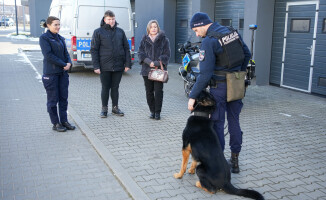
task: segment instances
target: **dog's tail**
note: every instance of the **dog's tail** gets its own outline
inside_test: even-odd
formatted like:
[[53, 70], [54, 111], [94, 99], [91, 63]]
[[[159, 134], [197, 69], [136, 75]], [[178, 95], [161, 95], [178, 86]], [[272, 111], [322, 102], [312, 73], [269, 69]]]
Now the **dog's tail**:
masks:
[[254, 190], [244, 189], [239, 189], [235, 188], [230, 182], [228, 183], [227, 183], [223, 189], [226, 193], [231, 194], [232, 194], [245, 197], [250, 198], [257, 200], [264, 200], [264, 197], [258, 192]]

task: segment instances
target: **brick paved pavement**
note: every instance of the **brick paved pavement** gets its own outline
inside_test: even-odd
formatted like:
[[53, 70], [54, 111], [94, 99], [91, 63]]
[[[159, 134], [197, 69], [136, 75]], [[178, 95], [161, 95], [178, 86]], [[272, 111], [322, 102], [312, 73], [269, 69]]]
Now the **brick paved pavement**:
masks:
[[[99, 156], [86, 138], [79, 129], [62, 133], [52, 131], [52, 127], [46, 109], [46, 97], [44, 88], [40, 80], [36, 79], [37, 75], [26, 61], [22, 55], [23, 54], [11, 53], [6, 55], [2, 54], [0, 56], [1, 63], [0, 68], [0, 136], [0, 200], [8, 200], [29, 199], [34, 200], [38, 199], [43, 200], [85, 199], [106, 200], [121, 200], [132, 199], [120, 184], [108, 167]], [[7, 47], [7, 53], [11, 47], [9, 43], [5, 46], [1, 46], [3, 53]], [[74, 123], [71, 117], [70, 122]], [[37, 62], [41, 62], [39, 58]]]
[[[101, 106], [100, 99], [100, 81], [98, 76], [88, 70], [76, 69], [70, 76], [70, 105], [75, 111], [74, 116], [80, 118], [86, 126], [106, 148], [124, 170], [131, 176], [133, 180], [146, 194], [151, 199], [245, 199], [220, 192], [213, 195], [205, 193], [194, 186], [197, 179], [196, 176], [186, 174], [182, 180], [175, 180], [172, 175], [179, 170], [181, 159], [181, 134], [189, 114], [187, 110], [187, 100], [183, 94], [182, 81], [177, 74], [177, 65], [171, 65], [169, 69], [170, 78], [169, 83], [164, 85], [164, 98], [162, 114], [162, 120], [158, 121], [149, 120], [142, 77], [139, 74], [140, 66], [136, 65], [130, 72], [124, 74], [120, 87], [120, 97], [119, 106], [125, 113], [125, 117], [118, 117], [110, 115], [105, 119], [98, 118]], [[272, 86], [251, 86], [248, 90], [244, 103], [244, 107], [241, 116], [241, 124], [244, 134], [243, 148], [240, 157], [240, 174], [232, 176], [232, 182], [235, 186], [243, 188], [251, 188], [263, 193], [266, 199], [326, 199], [326, 145], [326, 99], [324, 98]], [[39, 53], [27, 53], [34, 65], [40, 70], [41, 65]], [[228, 158], [230, 153], [228, 148], [225, 153]]]

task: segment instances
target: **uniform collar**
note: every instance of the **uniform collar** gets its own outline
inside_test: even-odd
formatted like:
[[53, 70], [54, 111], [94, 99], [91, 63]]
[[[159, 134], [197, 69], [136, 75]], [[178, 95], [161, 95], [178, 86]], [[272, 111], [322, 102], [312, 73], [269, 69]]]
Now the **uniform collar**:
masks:
[[207, 36], [209, 32], [215, 31], [215, 29], [221, 26], [219, 23], [215, 22], [213, 24], [212, 23], [210, 27], [209, 25], [209, 29], [208, 27], [206, 35]]
[[48, 37], [55, 39], [59, 39], [59, 34], [54, 34], [49, 30], [47, 30], [46, 35], [47, 33]]

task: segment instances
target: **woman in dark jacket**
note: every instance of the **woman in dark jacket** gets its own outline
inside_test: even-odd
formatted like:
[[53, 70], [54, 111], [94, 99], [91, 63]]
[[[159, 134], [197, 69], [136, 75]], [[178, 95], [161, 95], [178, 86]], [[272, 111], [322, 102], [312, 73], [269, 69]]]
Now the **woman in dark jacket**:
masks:
[[[67, 72], [70, 68], [72, 64], [71, 60], [66, 48], [65, 39], [58, 34], [60, 29], [60, 21], [57, 17], [49, 16], [43, 26], [48, 29], [47, 32], [41, 35], [39, 41], [43, 56], [44, 56], [43, 63], [43, 72], [42, 81], [45, 89], [47, 93], [47, 110], [50, 116], [51, 121], [53, 125], [52, 129], [61, 132], [68, 130], [74, 130], [76, 126], [72, 126], [67, 120], [68, 94], [69, 76]], [[59, 107], [59, 117], [58, 114], [57, 103]]]
[[92, 60], [94, 68], [94, 73], [100, 74], [100, 78], [102, 87], [101, 95], [102, 105], [102, 110], [100, 115], [103, 119], [107, 117], [108, 107], [109, 94], [111, 89], [112, 110], [112, 114], [120, 116], [124, 116], [124, 114], [118, 107], [119, 90], [119, 85], [122, 77], [123, 71], [128, 71], [131, 67], [131, 59], [129, 45], [125, 33], [121, 28], [117, 27], [118, 24], [115, 20], [115, 15], [111, 10], [106, 11], [102, 20], [101, 21], [101, 27], [95, 30], [92, 37], [91, 46], [91, 50]]
[[166, 70], [170, 57], [170, 50], [169, 41], [164, 32], [160, 30], [158, 22], [155, 20], [150, 20], [147, 26], [147, 34], [143, 36], [142, 40], [141, 40], [139, 49], [138, 51], [139, 61], [142, 66], [141, 74], [143, 77], [145, 86], [147, 102], [150, 110], [150, 118], [153, 119], [160, 120], [160, 115], [162, 106], [163, 98], [163, 82], [153, 81], [148, 79], [148, 74], [151, 68], [155, 68], [160, 67], [160, 62], [162, 62], [165, 70]]

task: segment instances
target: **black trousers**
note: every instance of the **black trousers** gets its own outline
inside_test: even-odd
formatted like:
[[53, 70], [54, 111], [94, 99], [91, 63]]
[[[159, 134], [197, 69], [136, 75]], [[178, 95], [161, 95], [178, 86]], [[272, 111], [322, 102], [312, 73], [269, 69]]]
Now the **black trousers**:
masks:
[[118, 71], [114, 72], [108, 71], [101, 71], [100, 77], [102, 86], [101, 94], [102, 106], [107, 108], [108, 104], [110, 91], [111, 89], [111, 93], [112, 107], [117, 106], [118, 106], [119, 92], [119, 85], [122, 77], [123, 71]]
[[47, 94], [47, 110], [49, 114], [51, 121], [52, 124], [62, 123], [67, 122], [67, 118], [68, 96], [69, 76], [67, 72], [66, 72], [61, 73], [48, 75], [43, 75], [42, 80], [45, 89]]
[[146, 97], [150, 112], [160, 113], [161, 111], [163, 100], [163, 84], [162, 82], [154, 81], [148, 79], [148, 76], [143, 76], [146, 93]]

